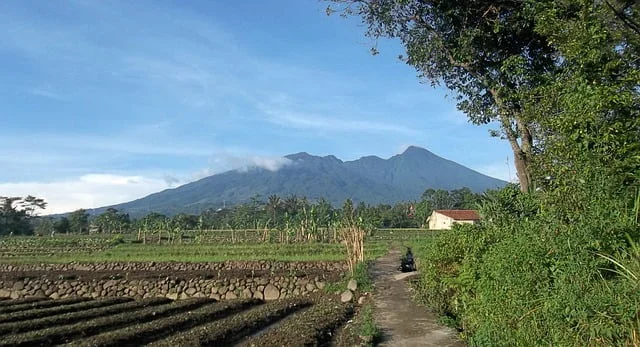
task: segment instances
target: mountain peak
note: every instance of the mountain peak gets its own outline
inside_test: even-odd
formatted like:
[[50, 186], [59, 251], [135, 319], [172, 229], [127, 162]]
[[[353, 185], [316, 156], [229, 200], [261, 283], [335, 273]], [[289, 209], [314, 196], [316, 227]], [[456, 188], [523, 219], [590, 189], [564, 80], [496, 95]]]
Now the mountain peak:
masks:
[[285, 156], [285, 158], [295, 161], [299, 160], [303, 160], [316, 157], [306, 152], [300, 152], [298, 153], [290, 154]]
[[431, 154], [431, 152], [424, 148], [412, 145], [411, 145], [406, 148], [406, 150], [401, 154], [410, 154], [414, 153], [427, 154]]

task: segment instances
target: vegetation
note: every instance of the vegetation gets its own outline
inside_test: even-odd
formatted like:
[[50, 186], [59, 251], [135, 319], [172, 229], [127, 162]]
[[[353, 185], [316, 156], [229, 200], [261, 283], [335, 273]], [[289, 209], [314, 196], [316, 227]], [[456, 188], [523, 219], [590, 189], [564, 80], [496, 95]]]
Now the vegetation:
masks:
[[39, 209], [45, 209], [47, 204], [44, 200], [32, 196], [28, 196], [24, 198], [20, 197], [8, 197], [0, 196], [0, 236], [7, 235], [29, 235], [33, 233], [33, 226], [29, 223], [36, 215], [36, 211]]
[[458, 326], [471, 345], [639, 345], [640, 290], [637, 279], [640, 199], [640, 5], [633, 1], [602, 0], [448, 1], [362, 0], [335, 0], [339, 8], [328, 8], [361, 18], [374, 39], [382, 37], [399, 38], [408, 53], [403, 59], [427, 80], [445, 85], [458, 96], [458, 107], [475, 123], [496, 121], [502, 135], [512, 146], [520, 184], [487, 194], [481, 202], [482, 225], [457, 226], [452, 232], [435, 234], [432, 242], [415, 248], [423, 274], [418, 289], [419, 297]]

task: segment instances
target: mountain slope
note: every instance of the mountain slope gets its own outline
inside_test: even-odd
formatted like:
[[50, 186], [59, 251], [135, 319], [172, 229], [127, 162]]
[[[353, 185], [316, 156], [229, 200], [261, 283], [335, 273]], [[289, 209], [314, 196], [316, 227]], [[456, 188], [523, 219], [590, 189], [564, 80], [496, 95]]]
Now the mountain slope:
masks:
[[[486, 176], [456, 163], [440, 157], [424, 149], [411, 146], [403, 153], [385, 160], [374, 156], [364, 157], [354, 161], [344, 162], [333, 156], [319, 157], [302, 152], [286, 156], [291, 162], [275, 172], [260, 168], [251, 168], [247, 170], [233, 170], [207, 177], [176, 188], [165, 190], [140, 199], [110, 207], [127, 212], [134, 216], [141, 216], [153, 211], [167, 214], [184, 213], [197, 213], [208, 208], [214, 208], [246, 202], [252, 197], [258, 194], [264, 197], [274, 194], [284, 197], [291, 195], [305, 196], [311, 200], [324, 198], [338, 207], [347, 198], [374, 204], [418, 199], [427, 188], [442, 189], [451, 189], [468, 187], [474, 191], [481, 191], [502, 186], [505, 182]], [[101, 213], [106, 207], [88, 211], [93, 214]]]

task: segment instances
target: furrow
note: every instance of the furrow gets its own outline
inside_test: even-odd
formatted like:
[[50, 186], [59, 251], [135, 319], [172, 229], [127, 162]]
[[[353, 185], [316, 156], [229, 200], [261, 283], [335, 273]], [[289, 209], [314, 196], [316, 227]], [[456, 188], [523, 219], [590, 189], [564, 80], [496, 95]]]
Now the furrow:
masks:
[[262, 301], [255, 299], [247, 299], [245, 300], [236, 300], [218, 303], [212, 302], [209, 304], [183, 314], [175, 315], [150, 322], [128, 326], [117, 330], [96, 335], [87, 339], [77, 340], [68, 345], [75, 346], [112, 347], [126, 345], [140, 345], [161, 339], [174, 333], [186, 330], [207, 322], [225, 317], [261, 303]]
[[136, 323], [143, 323], [152, 321], [175, 314], [181, 314], [187, 311], [195, 309], [211, 302], [209, 299], [191, 299], [158, 306], [144, 308], [131, 312], [127, 312], [99, 318], [71, 325], [54, 327], [25, 333], [21, 334], [8, 336], [0, 342], [0, 346], [29, 346], [44, 345], [48, 346], [56, 344], [67, 343], [79, 338], [83, 339], [97, 334], [127, 326]]

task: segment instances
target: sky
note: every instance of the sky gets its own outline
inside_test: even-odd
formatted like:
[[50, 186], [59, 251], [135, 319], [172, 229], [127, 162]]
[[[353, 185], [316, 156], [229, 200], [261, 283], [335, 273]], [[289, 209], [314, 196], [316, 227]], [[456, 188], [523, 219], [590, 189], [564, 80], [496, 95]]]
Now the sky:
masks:
[[402, 152], [409, 145], [419, 146], [483, 173], [512, 182], [516, 176], [507, 142], [488, 136], [497, 125], [473, 126], [455, 106], [453, 93], [420, 81], [415, 70], [397, 59], [403, 51], [399, 43], [388, 39], [376, 43], [380, 54], [373, 56], [369, 51], [374, 43], [364, 36], [364, 28], [358, 19], [326, 15], [327, 2], [313, 0], [213, 1], [20, 0], [0, 2], [0, 169], [0, 196], [38, 196], [50, 203], [43, 215], [124, 202], [217, 173], [255, 165], [278, 170], [285, 155], [303, 151], [315, 155], [334, 155], [343, 160], [354, 160], [369, 154], [386, 158]]

